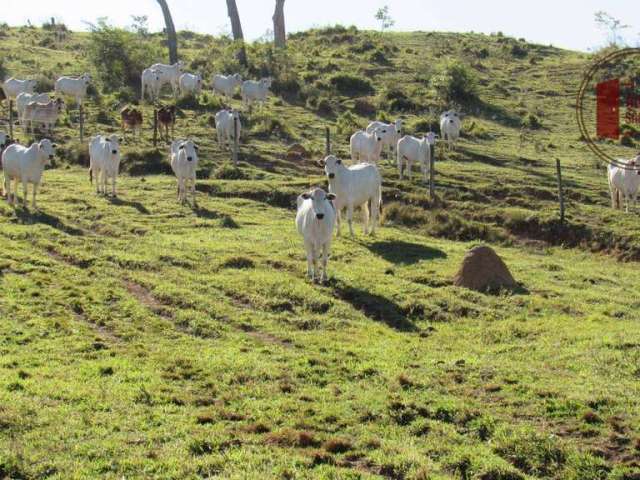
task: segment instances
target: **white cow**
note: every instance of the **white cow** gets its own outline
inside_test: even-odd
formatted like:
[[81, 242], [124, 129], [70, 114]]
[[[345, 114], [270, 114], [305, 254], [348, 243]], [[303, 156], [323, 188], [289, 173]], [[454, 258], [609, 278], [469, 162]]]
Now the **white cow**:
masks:
[[248, 106], [255, 102], [259, 102], [263, 104], [265, 103], [272, 83], [272, 78], [264, 78], [259, 81], [246, 80], [242, 84], [241, 91], [243, 103]]
[[201, 92], [202, 88], [202, 78], [200, 74], [183, 73], [179, 78], [179, 92], [181, 96], [192, 95], [197, 95]]
[[34, 93], [35, 88], [37, 84], [37, 80], [20, 80], [12, 77], [5, 80], [2, 85], [3, 90], [6, 98], [11, 100], [15, 100], [20, 93]]
[[74, 99], [78, 105], [81, 105], [87, 94], [87, 89], [91, 81], [91, 76], [87, 73], [85, 73], [81, 76], [76, 78], [64, 76], [57, 79], [55, 83], [55, 91], [57, 95], [62, 96], [70, 97]]
[[[302, 235], [306, 252], [308, 271], [308, 275], [311, 280], [318, 280], [324, 283], [327, 279], [327, 264], [330, 253], [332, 237], [336, 219], [336, 210], [332, 202], [337, 197], [332, 193], [326, 193], [322, 188], [316, 188], [300, 195], [297, 200], [297, 208], [296, 223], [298, 232]], [[318, 263], [319, 258], [321, 262], [322, 272], [319, 277]]]
[[451, 110], [443, 113], [440, 117], [440, 135], [443, 141], [445, 141], [449, 150], [453, 150], [461, 134], [461, 118], [457, 111]]
[[174, 97], [176, 96], [179, 91], [179, 79], [182, 73], [182, 69], [185, 63], [179, 60], [176, 64], [170, 65], [162, 64], [158, 63], [151, 66], [150, 69], [157, 71], [160, 80], [160, 90], [163, 85], [170, 84], [172, 88]]
[[116, 188], [116, 182], [119, 171], [119, 167], [121, 159], [119, 140], [117, 135], [104, 136], [100, 135], [91, 138], [89, 144], [89, 150], [90, 160], [89, 173], [90, 181], [93, 181], [93, 175], [96, 179], [96, 192], [106, 194], [108, 180], [111, 179], [112, 183], [112, 193], [113, 197], [117, 197]]
[[213, 76], [213, 90], [229, 98], [233, 96], [235, 89], [242, 85], [242, 77], [238, 74], [230, 75], [228, 76], [217, 74]]
[[18, 112], [18, 116], [21, 124], [24, 125], [24, 112], [27, 104], [31, 102], [46, 103], [50, 102], [50, 98], [48, 94], [44, 93], [45, 94], [34, 94], [23, 92], [16, 97], [16, 108]]
[[624, 199], [625, 205], [625, 210], [628, 214], [630, 205], [635, 208], [639, 187], [640, 189], [640, 154], [636, 158], [629, 160], [619, 160], [620, 166], [609, 164], [608, 169], [608, 180], [611, 196], [612, 204], [612, 208], [617, 209], [621, 209], [621, 195]]
[[[24, 204], [27, 205], [28, 183], [33, 184], [33, 196], [32, 205], [34, 209], [37, 208], [36, 203], [36, 194], [41, 181], [43, 171], [46, 165], [50, 165], [51, 161], [54, 157], [56, 145], [51, 143], [49, 139], [44, 139], [39, 142], [33, 144], [28, 148], [18, 144], [13, 144], [4, 150], [2, 157], [2, 166], [4, 173], [4, 193], [7, 197], [9, 203], [17, 203], [17, 196], [18, 182], [22, 183], [24, 196]], [[11, 181], [15, 179], [15, 187], [13, 193], [11, 191]]]
[[215, 117], [216, 131], [219, 145], [223, 147], [225, 143], [230, 149], [234, 143], [234, 119], [236, 119], [238, 127], [237, 133], [239, 142], [241, 131], [241, 124], [239, 112], [235, 110], [226, 110], [226, 109], [218, 112]]
[[172, 142], [170, 152], [170, 161], [171, 167], [178, 180], [178, 199], [181, 203], [187, 200], [187, 188], [189, 188], [192, 194], [194, 205], [196, 193], [195, 191], [196, 173], [198, 165], [198, 148], [192, 140], [176, 140]]
[[34, 102], [29, 102], [25, 107], [23, 117], [24, 122], [23, 126], [26, 131], [33, 130], [33, 123], [43, 124], [46, 130], [50, 132], [57, 121], [58, 117], [64, 108], [64, 101], [59, 98], [46, 103]]
[[386, 135], [386, 128], [376, 128], [371, 134], [364, 131], [359, 131], [352, 135], [350, 139], [350, 148], [351, 158], [353, 163], [362, 162], [377, 164], [379, 160], [383, 145], [383, 136]]
[[435, 145], [436, 137], [436, 133], [429, 132], [424, 138], [420, 139], [409, 135], [405, 136], [398, 141], [397, 148], [397, 164], [400, 181], [403, 179], [403, 167], [406, 162], [406, 168], [407, 176], [411, 178], [412, 163], [419, 161], [425, 182], [427, 180], [430, 169], [431, 150], [430, 146]]
[[329, 180], [329, 191], [336, 195], [335, 205], [337, 214], [337, 233], [340, 237], [341, 229], [341, 211], [346, 208], [350, 233], [353, 237], [352, 223], [354, 208], [361, 206], [365, 215], [364, 231], [366, 236], [370, 219], [372, 224], [371, 234], [375, 234], [376, 226], [381, 206], [382, 179], [376, 166], [371, 164], [359, 164], [354, 166], [346, 167], [341, 160], [330, 154], [321, 163]]
[[162, 85], [162, 84], [159, 72], [152, 69], [148, 68], [142, 71], [141, 78], [141, 98], [144, 100], [147, 93], [151, 101], [154, 101], [158, 99]]
[[386, 131], [382, 136], [382, 140], [383, 148], [387, 146], [392, 156], [395, 151], [398, 141], [401, 137], [401, 133], [403, 125], [403, 121], [401, 119], [397, 119], [394, 123], [389, 124], [379, 121], [372, 122], [367, 126], [366, 133], [372, 133], [377, 129], [382, 129]]

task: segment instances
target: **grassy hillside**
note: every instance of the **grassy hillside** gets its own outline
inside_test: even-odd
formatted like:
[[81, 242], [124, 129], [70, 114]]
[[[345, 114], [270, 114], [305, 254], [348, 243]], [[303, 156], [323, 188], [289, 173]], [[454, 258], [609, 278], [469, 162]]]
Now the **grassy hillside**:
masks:
[[[631, 479], [640, 477], [640, 391], [637, 262], [640, 241], [637, 217], [610, 211], [603, 170], [595, 167], [573, 123], [573, 97], [588, 56], [497, 36], [426, 33], [382, 35], [337, 28], [299, 34], [291, 38], [287, 55], [275, 54], [264, 44], [249, 47], [252, 69], [245, 76], [274, 75], [276, 93], [265, 108], [243, 116], [245, 131], [238, 170], [228, 166], [229, 154], [216, 146], [212, 118], [221, 101], [209, 94], [183, 102], [176, 135], [197, 138], [202, 164], [196, 208], [176, 204], [174, 180], [167, 173], [165, 146], [154, 150], [148, 125], [141, 140], [126, 142], [119, 200], [96, 196], [83, 167], [87, 148], [77, 143], [76, 111], [70, 110], [54, 137], [62, 147], [56, 168], [46, 171], [39, 212], [0, 204], [0, 316], [0, 478], [190, 478], [595, 479]], [[324, 127], [331, 126], [335, 153], [346, 157], [348, 133], [375, 117], [406, 117], [409, 132], [425, 132], [454, 99], [466, 111], [465, 134], [457, 153], [438, 155], [436, 204], [415, 172], [413, 181], [398, 182], [396, 169], [384, 164], [385, 224], [376, 237], [335, 240], [328, 286], [311, 285], [305, 278], [304, 250], [293, 226], [295, 196], [310, 185], [326, 184], [314, 162], [322, 156]], [[99, 82], [88, 103], [87, 134], [117, 131], [117, 110], [136, 98], [135, 84], [113, 87], [91, 61], [91, 35], [68, 34], [60, 41], [48, 30], [1, 29], [2, 74], [36, 76], [45, 89], [58, 74], [91, 71]], [[485, 295], [453, 287], [450, 280], [467, 249], [480, 240], [495, 246], [522, 285], [520, 292]], [[210, 73], [237, 70], [228, 41], [182, 32], [181, 47], [190, 69]], [[568, 227], [558, 226], [554, 158], [561, 158], [568, 190]], [[475, 79], [476, 96], [446, 88], [447, 76], [460, 66]], [[310, 160], [290, 161], [283, 154], [295, 140], [314, 152]], [[161, 53], [159, 35], [140, 39], [144, 51]], [[620, 146], [620, 154], [628, 156], [635, 150]]]

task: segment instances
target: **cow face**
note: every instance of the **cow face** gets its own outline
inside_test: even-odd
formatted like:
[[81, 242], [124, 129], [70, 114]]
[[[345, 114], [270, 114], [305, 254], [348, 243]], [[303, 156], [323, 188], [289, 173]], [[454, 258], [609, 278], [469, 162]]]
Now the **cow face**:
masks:
[[318, 163], [323, 167], [328, 178], [331, 180], [335, 178], [337, 173], [339, 173], [340, 169], [344, 167], [341, 160], [334, 156], [332, 155], [326, 157], [323, 161]]
[[56, 145], [51, 142], [51, 141], [47, 139], [42, 139], [38, 144], [38, 151], [42, 160], [45, 165], [50, 165], [54, 157]]
[[428, 132], [425, 136], [425, 138], [428, 142], [429, 144], [434, 145], [438, 136], [436, 133], [432, 132]]
[[119, 157], [120, 153], [120, 149], [119, 144], [122, 140], [116, 135], [111, 135], [105, 139], [109, 144], [110, 153], [115, 157]]
[[198, 148], [193, 141], [188, 140], [180, 144], [179, 149], [183, 154], [187, 162], [197, 162], [198, 158]]
[[270, 78], [265, 78], [261, 80], [262, 85], [266, 88], [271, 88], [272, 84], [272, 79]]
[[64, 100], [61, 98], [57, 98], [54, 102], [56, 105], [57, 111], [61, 114], [63, 110], [65, 105]]
[[315, 188], [309, 192], [305, 192], [300, 196], [305, 200], [311, 200], [312, 204], [312, 208], [316, 219], [320, 221], [324, 219], [329, 209], [334, 209], [332, 202], [336, 197], [334, 194], [325, 192], [322, 188]]
[[387, 133], [387, 129], [378, 129], [374, 132], [377, 143], [378, 142], [382, 142], [384, 139]]
[[81, 78], [86, 86], [87, 86], [90, 84], [91, 80], [91, 76], [87, 73], [84, 73]]

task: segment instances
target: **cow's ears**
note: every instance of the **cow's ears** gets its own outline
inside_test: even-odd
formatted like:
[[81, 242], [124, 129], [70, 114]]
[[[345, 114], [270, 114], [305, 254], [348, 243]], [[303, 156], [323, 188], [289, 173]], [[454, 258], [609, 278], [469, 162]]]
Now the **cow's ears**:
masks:
[[53, 147], [51, 148], [55, 148], [53, 149], [57, 148], [57, 143], [56, 145], [55, 143], [51, 145]]
[[194, 149], [197, 151], [199, 151], [199, 147], [196, 145], [194, 145]]
[[183, 150], [184, 148], [184, 144], [183, 144], [179, 146], [179, 150]]
[[326, 196], [327, 199], [331, 201], [335, 200], [336, 199], [336, 195], [332, 193], [328, 193]]
[[117, 140], [120, 142], [124, 142], [124, 138], [122, 137], [121, 137]]
[[304, 200], [312, 198], [310, 197], [312, 196], [308, 193], [306, 192], [301, 195]]
[[342, 165], [342, 160], [338, 159], [337, 161], [336, 159], [336, 164], [340, 165], [341, 163]]
[[318, 160], [317, 163], [321, 168], [324, 168], [326, 164], [327, 163], [323, 160]]

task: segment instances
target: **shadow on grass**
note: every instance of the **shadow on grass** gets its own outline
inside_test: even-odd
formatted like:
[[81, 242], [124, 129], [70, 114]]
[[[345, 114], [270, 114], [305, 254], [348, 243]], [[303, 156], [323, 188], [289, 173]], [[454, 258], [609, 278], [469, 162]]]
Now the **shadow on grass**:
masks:
[[211, 219], [218, 219], [222, 216], [218, 212], [196, 205], [192, 205], [192, 210], [196, 216], [200, 218]]
[[446, 253], [438, 249], [419, 244], [395, 240], [393, 241], [382, 241], [371, 244], [365, 245], [370, 251], [386, 260], [395, 264], [406, 265], [411, 265], [419, 262], [423, 260], [430, 260], [448, 257]]
[[360, 311], [367, 317], [375, 321], [384, 323], [390, 327], [403, 332], [413, 332], [419, 330], [407, 317], [401, 307], [391, 300], [385, 297], [346, 284], [339, 280], [333, 280], [331, 286], [335, 295], [342, 300], [352, 305], [353, 308]]
[[133, 201], [124, 200], [118, 197], [108, 196], [108, 201], [112, 204], [118, 206], [124, 206], [131, 207], [135, 209], [140, 213], [149, 216], [150, 212], [142, 203]]
[[17, 207], [14, 212], [21, 224], [45, 224], [69, 235], [76, 236], [83, 236], [85, 232], [82, 230], [64, 223], [57, 217], [40, 211], [32, 212], [26, 208], [22, 207]]

